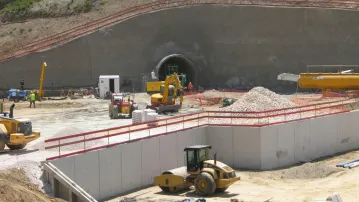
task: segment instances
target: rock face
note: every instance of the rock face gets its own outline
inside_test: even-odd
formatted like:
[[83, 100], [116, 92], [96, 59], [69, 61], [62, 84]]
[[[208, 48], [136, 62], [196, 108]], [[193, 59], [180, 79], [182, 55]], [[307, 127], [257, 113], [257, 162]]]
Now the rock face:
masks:
[[[264, 7], [246, 6], [201, 5], [170, 9], [141, 15], [122, 22], [110, 28], [108, 33], [99, 31], [77, 39], [53, 49], [30, 54], [20, 58], [16, 58], [0, 63], [1, 72], [0, 79], [0, 86], [7, 89], [19, 85], [17, 80], [7, 75], [19, 75], [24, 78], [26, 88], [37, 88], [41, 64], [45, 60], [49, 67], [46, 71], [45, 82], [45, 87], [51, 87], [52, 81], [56, 87], [97, 85], [99, 74], [116, 74], [121, 76], [121, 83], [124, 91], [139, 91], [144, 89], [143, 76], [151, 73], [163, 58], [170, 55], [177, 55], [177, 60], [173, 60], [185, 65], [187, 73], [196, 74], [191, 76], [195, 87], [199, 85], [206, 89], [221, 88], [231, 88], [248, 90], [256, 86], [262, 86], [276, 92], [285, 91], [296, 91], [296, 84], [285, 82], [277, 81], [277, 75], [284, 72], [294, 73], [307, 72], [306, 64], [356, 64], [359, 41], [355, 40], [356, 26], [359, 22], [359, 12], [329, 9]], [[310, 71], [323, 71], [323, 69], [310, 69]]]

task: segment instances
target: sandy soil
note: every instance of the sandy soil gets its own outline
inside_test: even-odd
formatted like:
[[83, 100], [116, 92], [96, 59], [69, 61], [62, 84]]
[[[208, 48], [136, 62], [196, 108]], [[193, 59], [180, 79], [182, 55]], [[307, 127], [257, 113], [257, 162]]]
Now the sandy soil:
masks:
[[[359, 196], [357, 180], [359, 179], [359, 168], [347, 169], [334, 167], [336, 164], [344, 162], [348, 160], [352, 160], [359, 157], [359, 152], [355, 151], [343, 155], [329, 158], [319, 161], [296, 166], [285, 169], [261, 172], [245, 171], [237, 171], [237, 175], [241, 176], [241, 181], [232, 185], [224, 194], [216, 194], [212, 197], [207, 197], [206, 200], [210, 202], [215, 201], [224, 201], [229, 202], [231, 197], [247, 202], [251, 201], [260, 202], [283, 202], [294, 201], [299, 202], [306, 201], [311, 202], [323, 200], [336, 192], [340, 194], [344, 202], [355, 202]], [[108, 201], [113, 202], [118, 201], [124, 198], [129, 198], [134, 197], [138, 201], [155, 201], [162, 202], [176, 200], [182, 200], [186, 198], [200, 198], [195, 193], [193, 189], [189, 191], [171, 195], [162, 192], [160, 188], [156, 187], [151, 187], [114, 199]]]
[[51, 198], [45, 195], [37, 189], [36, 185], [31, 184], [28, 178], [22, 170], [18, 169], [12, 169], [0, 172], [0, 202], [22, 201], [23, 202], [66, 202], [61, 199]]

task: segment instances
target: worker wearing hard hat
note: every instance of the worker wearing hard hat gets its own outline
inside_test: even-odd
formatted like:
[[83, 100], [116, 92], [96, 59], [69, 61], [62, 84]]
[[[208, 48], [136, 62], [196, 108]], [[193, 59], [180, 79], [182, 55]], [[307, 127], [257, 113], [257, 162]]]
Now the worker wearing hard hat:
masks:
[[188, 90], [191, 91], [192, 91], [193, 87], [192, 83], [190, 82], [189, 81]]
[[35, 104], [36, 96], [34, 92], [32, 91], [31, 90], [30, 97], [30, 109], [33, 103], [34, 107], [35, 108], [36, 108]]

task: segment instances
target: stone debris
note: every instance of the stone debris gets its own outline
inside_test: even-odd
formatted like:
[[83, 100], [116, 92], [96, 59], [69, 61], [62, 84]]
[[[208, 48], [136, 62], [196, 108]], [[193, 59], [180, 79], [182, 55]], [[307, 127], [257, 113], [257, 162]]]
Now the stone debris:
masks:
[[286, 108], [294, 107], [297, 105], [286, 98], [271, 91], [265, 88], [261, 87], [255, 87], [248, 92], [246, 93], [239, 99], [231, 105], [227, 107], [221, 109], [220, 111], [238, 111], [243, 112], [264, 111]]
[[[259, 124], [267, 124], [280, 122], [293, 120], [328, 114], [335, 111], [335, 109], [329, 109], [314, 110], [315, 108], [311, 107], [312, 111], [291, 114], [285, 115], [273, 116], [273, 115], [285, 113], [296, 112], [303, 109], [285, 109], [290, 108], [298, 106], [288, 99], [283, 96], [277, 94], [265, 88], [261, 87], [255, 87], [245, 94], [230, 106], [218, 109], [224, 113], [216, 113], [211, 115], [220, 116], [236, 116], [242, 118], [214, 118], [209, 120], [210, 123], [215, 124], [246, 124], [250, 125]], [[226, 111], [238, 112], [240, 113], [225, 113]], [[279, 110], [274, 112], [265, 112], [270, 110]], [[253, 113], [251, 114], [247, 112], [263, 112], [265, 113]], [[270, 116], [272, 117], [260, 118], [255, 117], [261, 117], [264, 116]], [[306, 110], [311, 108], [305, 108]], [[286, 110], [280, 110], [278, 109], [284, 109]]]

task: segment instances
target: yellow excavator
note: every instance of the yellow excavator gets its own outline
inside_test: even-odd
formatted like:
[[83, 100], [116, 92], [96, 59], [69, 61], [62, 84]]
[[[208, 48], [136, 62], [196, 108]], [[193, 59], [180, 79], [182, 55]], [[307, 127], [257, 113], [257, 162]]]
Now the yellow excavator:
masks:
[[193, 185], [198, 195], [203, 196], [209, 196], [216, 192], [224, 192], [231, 185], [240, 180], [240, 177], [236, 175], [235, 171], [232, 168], [225, 164], [216, 160], [216, 153], [214, 156], [214, 160], [209, 160], [209, 152], [212, 147], [209, 145], [197, 145], [193, 146], [187, 147], [183, 150], [186, 152], [186, 166], [163, 172], [160, 176], [156, 176], [154, 179], [154, 184], [158, 186], [165, 192], [175, 192], [184, 190], [188, 189]]
[[[165, 85], [161, 85], [160, 93], [153, 94], [151, 97], [151, 105], [149, 105], [145, 108], [154, 110], [158, 113], [171, 112], [178, 112], [181, 107], [182, 107], [183, 99], [183, 93], [184, 95], [183, 89], [176, 73], [173, 74], [168, 76], [167, 77], [164, 84]], [[179, 96], [180, 100], [180, 104], [176, 104], [176, 100]]]
[[15, 119], [13, 115], [13, 110], [16, 104], [12, 104], [10, 108], [10, 113], [2, 112], [2, 115], [0, 117], [0, 151], [5, 149], [5, 145], [11, 150], [16, 150], [23, 149], [27, 144], [28, 143], [37, 139], [40, 137], [40, 132], [32, 131], [32, 124], [30, 120], [26, 119]]

